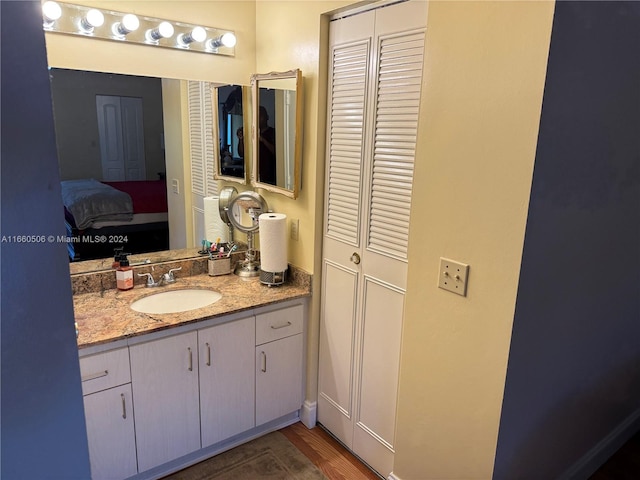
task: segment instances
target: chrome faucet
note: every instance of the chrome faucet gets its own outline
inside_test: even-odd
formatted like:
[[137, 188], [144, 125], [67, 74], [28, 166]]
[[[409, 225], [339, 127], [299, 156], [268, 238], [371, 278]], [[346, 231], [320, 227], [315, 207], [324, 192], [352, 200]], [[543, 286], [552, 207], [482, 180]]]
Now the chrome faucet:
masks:
[[150, 287], [158, 287], [166, 283], [167, 284], [175, 283], [176, 279], [173, 272], [181, 270], [182, 267], [178, 267], [180, 268], [171, 269], [166, 273], [160, 277], [159, 281], [155, 282], [151, 273], [138, 273], [138, 276], [147, 276], [147, 280], [145, 286], [149, 288]]
[[164, 283], [175, 283], [176, 279], [173, 272], [181, 270], [182, 266], [177, 268], [171, 269], [166, 273], [162, 276], [162, 280], [164, 280]]

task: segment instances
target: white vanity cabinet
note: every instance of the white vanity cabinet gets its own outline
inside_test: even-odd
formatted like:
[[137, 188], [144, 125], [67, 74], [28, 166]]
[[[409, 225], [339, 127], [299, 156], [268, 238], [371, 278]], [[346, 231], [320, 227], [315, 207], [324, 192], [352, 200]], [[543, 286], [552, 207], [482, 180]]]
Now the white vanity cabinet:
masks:
[[305, 303], [296, 300], [281, 307], [271, 306], [221, 318], [213, 318], [142, 336], [126, 339], [126, 347], [80, 357], [93, 479], [158, 478], [228, 449], [230, 444], [236, 445], [297, 421], [303, 398], [304, 351], [303, 346]]
[[197, 332], [192, 331], [130, 346], [131, 372], [135, 413], [136, 438], [139, 470], [144, 471], [200, 449], [200, 431]]
[[81, 358], [80, 364], [91, 470], [93, 480], [124, 478], [137, 474], [133, 404], [130, 377], [128, 348], [127, 347]]
[[301, 304], [291, 307], [256, 315], [256, 346], [255, 351], [256, 373], [256, 425], [260, 425], [301, 408], [302, 400], [303, 346], [303, 308]]
[[255, 334], [255, 325], [254, 316], [198, 330], [200, 391], [200, 406], [202, 449], [255, 427], [254, 407], [255, 397], [254, 364]]

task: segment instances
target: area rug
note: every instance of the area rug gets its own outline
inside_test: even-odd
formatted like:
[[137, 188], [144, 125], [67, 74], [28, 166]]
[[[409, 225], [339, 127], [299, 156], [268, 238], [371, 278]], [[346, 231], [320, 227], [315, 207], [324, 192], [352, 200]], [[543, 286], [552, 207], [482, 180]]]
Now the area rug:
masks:
[[273, 432], [264, 436], [168, 476], [163, 480], [309, 480], [327, 480], [323, 473], [283, 435], [279, 432]]

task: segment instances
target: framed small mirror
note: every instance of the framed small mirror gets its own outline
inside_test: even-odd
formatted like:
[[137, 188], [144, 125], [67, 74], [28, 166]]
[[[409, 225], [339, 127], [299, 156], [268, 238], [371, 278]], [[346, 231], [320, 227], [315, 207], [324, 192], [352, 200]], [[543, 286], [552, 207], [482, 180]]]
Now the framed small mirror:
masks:
[[295, 199], [300, 191], [302, 152], [302, 75], [300, 69], [283, 72], [274, 72], [266, 74], [256, 74], [251, 77], [251, 83], [253, 99], [252, 134], [253, 158], [251, 176], [251, 183], [254, 187], [282, 194]]
[[215, 169], [214, 178], [218, 180], [226, 180], [243, 184], [247, 184], [247, 165], [245, 153], [246, 141], [244, 134], [245, 128], [245, 116], [243, 106], [245, 102], [246, 87], [238, 85], [225, 85], [212, 87], [212, 99], [214, 116], [217, 111], [217, 121], [214, 121], [214, 138], [218, 139], [218, 150], [215, 156]]

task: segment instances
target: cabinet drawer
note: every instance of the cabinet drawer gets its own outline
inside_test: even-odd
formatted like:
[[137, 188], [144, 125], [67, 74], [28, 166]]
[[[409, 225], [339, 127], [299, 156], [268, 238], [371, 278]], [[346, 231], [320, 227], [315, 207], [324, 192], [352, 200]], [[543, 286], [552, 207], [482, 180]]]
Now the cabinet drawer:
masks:
[[295, 306], [262, 314], [256, 315], [256, 345], [258, 345], [297, 334], [302, 332], [303, 322], [303, 305]]
[[128, 347], [80, 358], [80, 368], [81, 374], [83, 395], [89, 394], [131, 382]]

